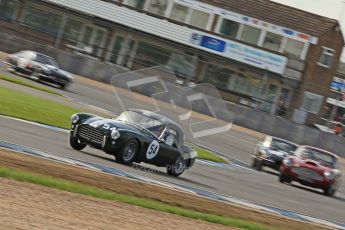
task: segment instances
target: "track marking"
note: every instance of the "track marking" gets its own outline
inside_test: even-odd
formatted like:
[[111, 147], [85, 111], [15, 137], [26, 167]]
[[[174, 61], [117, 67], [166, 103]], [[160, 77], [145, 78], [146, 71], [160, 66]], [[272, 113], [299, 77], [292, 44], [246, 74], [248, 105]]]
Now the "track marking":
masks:
[[246, 143], [254, 146], [258, 144], [257, 143], [251, 142], [241, 138], [231, 135], [227, 133], [225, 133], [225, 135], [233, 139], [235, 139]]

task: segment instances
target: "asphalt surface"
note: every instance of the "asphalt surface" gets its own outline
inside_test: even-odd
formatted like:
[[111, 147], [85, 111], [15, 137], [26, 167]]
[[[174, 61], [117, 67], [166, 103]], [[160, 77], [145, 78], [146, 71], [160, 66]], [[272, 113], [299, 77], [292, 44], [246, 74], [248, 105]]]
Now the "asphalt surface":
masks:
[[[244, 168], [221, 168], [197, 163], [179, 178], [174, 178], [166, 175], [164, 169], [147, 165], [130, 167], [121, 165], [114, 162], [112, 157], [94, 149], [88, 147], [81, 152], [72, 150], [68, 144], [68, 134], [6, 118], [0, 117], [0, 139], [48, 152], [115, 167], [128, 172], [159, 180], [198, 188], [263, 204], [289, 210], [303, 214], [331, 221], [345, 222], [345, 186], [343, 182], [336, 196], [332, 198], [324, 196], [320, 191], [307, 188], [294, 183], [289, 185], [279, 183], [277, 174], [272, 171], [264, 172], [251, 171]], [[256, 143], [260, 141], [257, 137], [234, 131], [196, 140], [201, 144], [239, 161], [250, 164], [250, 158]], [[118, 103], [112, 92], [78, 82], [76, 82], [66, 91], [58, 91], [75, 100], [112, 111], [117, 113], [121, 111]], [[142, 107], [142, 102], [133, 102], [137, 103]], [[34, 84], [40, 84], [28, 80]], [[23, 77], [13, 76], [22, 79]]]

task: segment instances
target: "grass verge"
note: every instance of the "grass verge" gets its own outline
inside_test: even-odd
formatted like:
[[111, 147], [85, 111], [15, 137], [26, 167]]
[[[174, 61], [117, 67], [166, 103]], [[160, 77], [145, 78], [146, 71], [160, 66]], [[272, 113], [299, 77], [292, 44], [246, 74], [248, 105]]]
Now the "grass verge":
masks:
[[193, 146], [192, 148], [198, 153], [198, 157], [197, 158], [201, 159], [215, 162], [220, 163], [230, 163], [227, 160], [219, 156], [211, 151], [201, 148], [202, 147]]
[[75, 113], [80, 112], [73, 108], [48, 100], [22, 93], [6, 88], [0, 87], [0, 114], [23, 119], [36, 122], [50, 125], [62, 128], [68, 129], [70, 125], [70, 116]]
[[0, 79], [3, 80], [17, 84], [31, 88], [46, 92], [52, 94], [60, 96], [62, 96], [63, 95], [53, 90], [51, 90], [47, 88], [35, 85], [18, 79], [2, 74], [0, 74]]
[[111, 200], [155, 210], [200, 220], [218, 224], [252, 230], [272, 230], [273, 228], [239, 219], [211, 214], [203, 213], [178, 207], [159, 202], [154, 200], [125, 195], [105, 190], [75, 182], [47, 176], [30, 172], [0, 167], [0, 177], [41, 185], [69, 192], [85, 195], [107, 200]]

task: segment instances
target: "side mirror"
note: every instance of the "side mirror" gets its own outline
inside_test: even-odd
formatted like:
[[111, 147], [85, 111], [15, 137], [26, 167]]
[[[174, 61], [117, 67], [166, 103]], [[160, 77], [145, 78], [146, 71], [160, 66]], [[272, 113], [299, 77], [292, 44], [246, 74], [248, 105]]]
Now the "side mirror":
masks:
[[165, 143], [165, 140], [162, 138], [157, 141], [160, 143]]

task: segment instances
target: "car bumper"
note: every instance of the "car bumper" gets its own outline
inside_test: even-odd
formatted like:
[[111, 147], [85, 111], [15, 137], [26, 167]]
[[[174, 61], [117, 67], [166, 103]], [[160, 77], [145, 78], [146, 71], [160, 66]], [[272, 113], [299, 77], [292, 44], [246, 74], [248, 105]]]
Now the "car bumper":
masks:
[[71, 81], [57, 76], [47, 75], [42, 75], [44, 74], [40, 75], [40, 80], [45, 82], [61, 85], [66, 85], [71, 83]]
[[187, 164], [187, 168], [190, 168], [194, 165], [196, 158], [190, 158], [189, 160], [188, 158]]
[[82, 142], [92, 147], [103, 150], [104, 151], [107, 153], [115, 153], [119, 150], [120, 146], [119, 144], [118, 144], [120, 140], [112, 140], [108, 134], [103, 134], [103, 135], [102, 139], [99, 139], [97, 140], [94, 138], [87, 137], [80, 134], [79, 130], [80, 126], [78, 125], [71, 127], [70, 134], [77, 138]]
[[317, 178], [317, 179], [307, 175], [303, 174], [298, 174], [294, 172], [293, 172], [291, 167], [282, 167], [281, 170], [281, 174], [293, 181], [297, 182], [303, 185], [310, 187], [324, 189], [328, 188], [333, 182], [332, 180], [329, 180], [323, 177]]

